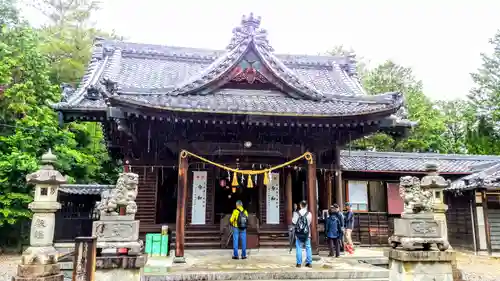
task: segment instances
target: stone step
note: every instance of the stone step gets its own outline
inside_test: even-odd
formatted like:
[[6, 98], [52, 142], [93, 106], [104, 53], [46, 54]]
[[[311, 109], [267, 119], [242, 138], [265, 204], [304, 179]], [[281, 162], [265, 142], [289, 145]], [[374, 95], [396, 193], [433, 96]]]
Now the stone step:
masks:
[[183, 272], [170, 271], [163, 274], [159, 272], [152, 272], [146, 267], [144, 273], [141, 279], [143, 281], [161, 281], [194, 280], [204, 280], [208, 281], [223, 280], [269, 280], [270, 276], [274, 280], [293, 280], [344, 281], [348, 280], [355, 281], [389, 281], [389, 271], [384, 269], [376, 270], [378, 269], [367, 268], [363, 270], [347, 269], [327, 270], [302, 268], [292, 270], [268, 271], [264, 270], [254, 271], [233, 271], [223, 270], [215, 272], [205, 271], [191, 272], [187, 271]]

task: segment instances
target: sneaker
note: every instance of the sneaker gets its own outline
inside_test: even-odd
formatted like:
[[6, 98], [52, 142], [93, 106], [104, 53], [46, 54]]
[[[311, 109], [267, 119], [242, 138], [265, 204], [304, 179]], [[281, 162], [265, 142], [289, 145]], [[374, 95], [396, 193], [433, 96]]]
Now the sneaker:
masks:
[[236, 256], [233, 256], [232, 259], [234, 260], [238, 260], [240, 258]]
[[296, 267], [299, 268], [301, 267], [301, 264], [296, 264]]
[[309, 263], [305, 265], [306, 267], [311, 268], [312, 268], [312, 264]]
[[243, 260], [247, 259], [247, 256], [242, 256], [241, 259]]

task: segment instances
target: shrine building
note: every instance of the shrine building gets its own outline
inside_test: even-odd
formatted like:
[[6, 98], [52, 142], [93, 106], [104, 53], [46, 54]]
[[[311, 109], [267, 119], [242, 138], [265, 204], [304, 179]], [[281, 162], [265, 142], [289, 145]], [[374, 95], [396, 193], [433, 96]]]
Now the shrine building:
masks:
[[[413, 123], [403, 117], [403, 97], [401, 93], [366, 93], [357, 76], [355, 55], [333, 56], [292, 55], [275, 53], [264, 29], [260, 28], [261, 19], [250, 14], [228, 35], [227, 47], [220, 50], [142, 44], [96, 39], [87, 72], [76, 89], [65, 85], [63, 100], [54, 106], [63, 122], [93, 121], [102, 123], [110, 155], [123, 161], [125, 170], [139, 174], [138, 212], [136, 217], [140, 220], [141, 233], [159, 232], [162, 225], [168, 224], [175, 234], [175, 256], [183, 257], [185, 246], [212, 248], [226, 247], [227, 220], [237, 200], [242, 200], [250, 215], [248, 242], [249, 248], [287, 245], [285, 234], [292, 217], [292, 205], [306, 199], [313, 217], [321, 218], [321, 212], [334, 203], [342, 204], [349, 200], [357, 213], [368, 213], [375, 208], [387, 213], [387, 193], [384, 186], [366, 186], [354, 189], [357, 183], [345, 184], [341, 162], [341, 149], [354, 140], [382, 131], [403, 137]], [[319, 219], [312, 222], [312, 246], [318, 251], [321, 228]], [[377, 207], [368, 206], [368, 194]]]

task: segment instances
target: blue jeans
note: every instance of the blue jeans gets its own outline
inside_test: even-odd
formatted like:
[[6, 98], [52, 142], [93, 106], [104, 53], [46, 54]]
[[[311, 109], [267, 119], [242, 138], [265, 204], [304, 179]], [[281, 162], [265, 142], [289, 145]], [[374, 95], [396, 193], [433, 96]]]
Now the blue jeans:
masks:
[[246, 248], [247, 244], [246, 235], [246, 229], [240, 229], [237, 227], [233, 227], [233, 255], [234, 257], [238, 257], [239, 240], [241, 237], [241, 241], [242, 257], [246, 257]]
[[302, 244], [305, 244], [306, 254], [306, 264], [312, 264], [312, 255], [311, 240], [310, 238], [306, 238], [308, 239], [304, 242], [302, 242], [298, 239], [296, 239], [296, 263], [300, 265], [302, 264]]

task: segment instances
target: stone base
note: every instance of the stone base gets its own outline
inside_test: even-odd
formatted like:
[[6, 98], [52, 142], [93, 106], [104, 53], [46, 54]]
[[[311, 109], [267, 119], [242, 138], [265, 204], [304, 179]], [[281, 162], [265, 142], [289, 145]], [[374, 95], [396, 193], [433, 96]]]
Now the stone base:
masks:
[[447, 251], [443, 252], [439, 251], [409, 251], [396, 249], [391, 249], [384, 253], [389, 259], [390, 281], [412, 280], [417, 281], [453, 281], [453, 264], [455, 261], [455, 252], [451, 251]]
[[140, 255], [143, 247], [143, 243], [139, 240], [140, 241], [128, 242], [117, 242], [113, 241], [107, 242], [102, 242], [98, 241], [97, 244], [97, 249], [112, 249], [125, 248], [129, 250], [128, 254], [131, 255], [135, 256]]
[[21, 264], [33, 265], [38, 264], [40, 265], [45, 264], [53, 264], [57, 263], [58, 259], [58, 253], [56, 249], [52, 246], [42, 246], [44, 247], [29, 246], [23, 253], [21, 260]]
[[95, 275], [95, 279], [93, 280], [102, 281], [140, 281], [141, 279], [141, 269], [109, 269], [107, 270], [96, 270]]
[[186, 263], [186, 261], [185, 257], [181, 256], [183, 257], [179, 257], [175, 256], [173, 259], [173, 263]]
[[40, 277], [20, 277], [16, 276], [12, 277], [11, 281], [64, 281], [64, 277], [62, 273], [60, 273], [60, 274], [48, 276]]
[[139, 256], [114, 256], [96, 257], [96, 270], [107, 269], [139, 269], [145, 266], [147, 260], [147, 256], [143, 255]]
[[57, 275], [60, 273], [60, 268], [59, 264], [55, 264], [35, 265], [24, 265], [20, 264], [22, 265], [18, 265], [17, 276], [20, 277], [43, 277]]
[[[93, 222], [92, 236], [97, 237], [97, 242], [118, 242], [137, 241], [139, 238], [139, 220], [112, 220], [108, 216], [107, 220], [101, 220]], [[111, 218], [120, 218], [120, 216], [115, 216]]]

